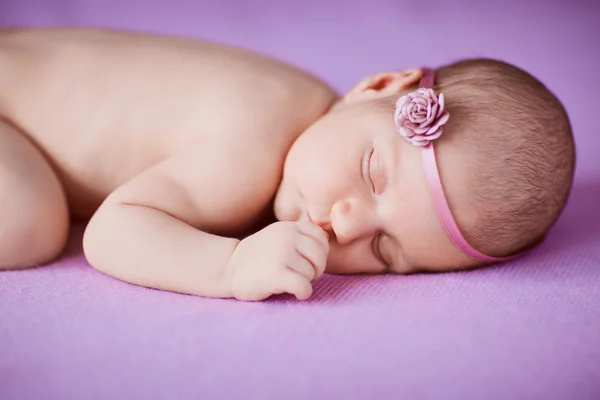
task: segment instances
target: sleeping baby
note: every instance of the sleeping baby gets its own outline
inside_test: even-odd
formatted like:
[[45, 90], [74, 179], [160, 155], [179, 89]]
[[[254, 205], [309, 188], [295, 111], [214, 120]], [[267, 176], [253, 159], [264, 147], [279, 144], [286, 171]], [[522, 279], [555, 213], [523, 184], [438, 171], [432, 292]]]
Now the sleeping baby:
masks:
[[254, 301], [286, 292], [303, 301], [312, 295], [312, 283], [324, 273], [359, 274], [434, 272], [470, 269], [511, 259], [539, 243], [557, 219], [567, 200], [573, 179], [575, 152], [569, 120], [561, 103], [543, 84], [523, 70], [497, 60], [470, 59], [443, 66], [382, 72], [365, 78], [343, 96], [312, 75], [272, 59], [237, 48], [183, 38], [90, 29], [9, 29], [0, 34], [0, 269], [24, 268], [47, 263], [59, 256], [66, 244], [71, 219], [89, 220], [83, 238], [83, 251], [91, 267], [131, 284], [193, 295]]

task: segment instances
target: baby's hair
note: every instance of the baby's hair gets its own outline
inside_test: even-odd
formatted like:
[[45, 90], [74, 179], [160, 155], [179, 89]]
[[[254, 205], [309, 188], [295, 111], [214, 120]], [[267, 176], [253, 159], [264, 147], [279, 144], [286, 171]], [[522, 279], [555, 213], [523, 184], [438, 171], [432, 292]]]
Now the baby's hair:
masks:
[[436, 92], [444, 92], [446, 109], [450, 114], [450, 120], [444, 128], [445, 136], [452, 136], [458, 151], [464, 151], [465, 166], [470, 170], [468, 193], [469, 200], [475, 215], [474, 221], [460, 228], [469, 244], [484, 253], [496, 257], [508, 256], [530, 247], [539, 242], [555, 222], [566, 204], [572, 184], [575, 166], [575, 148], [568, 116], [560, 101], [538, 80], [523, 70], [500, 61], [485, 59], [470, 59], [441, 67], [436, 70]]

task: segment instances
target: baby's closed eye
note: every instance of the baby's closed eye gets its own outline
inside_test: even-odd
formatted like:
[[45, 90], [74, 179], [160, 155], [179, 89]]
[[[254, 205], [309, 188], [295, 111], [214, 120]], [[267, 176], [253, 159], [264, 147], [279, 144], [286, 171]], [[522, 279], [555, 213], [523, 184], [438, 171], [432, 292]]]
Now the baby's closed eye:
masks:
[[368, 166], [368, 173], [370, 181], [372, 186], [372, 190], [374, 194], [381, 194], [385, 188], [385, 175], [383, 167], [383, 163], [381, 161], [381, 156], [380, 152], [375, 149], [371, 152], [369, 157]]

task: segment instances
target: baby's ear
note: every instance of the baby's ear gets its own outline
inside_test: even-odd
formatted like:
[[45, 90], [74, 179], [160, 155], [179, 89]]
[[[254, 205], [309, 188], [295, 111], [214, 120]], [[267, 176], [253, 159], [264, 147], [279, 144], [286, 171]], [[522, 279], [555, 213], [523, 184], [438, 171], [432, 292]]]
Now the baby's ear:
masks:
[[344, 98], [344, 102], [352, 102], [366, 100], [391, 96], [399, 93], [417, 83], [422, 77], [422, 69], [408, 69], [410, 70], [388, 72], [384, 72], [372, 75], [365, 78], [346, 94]]

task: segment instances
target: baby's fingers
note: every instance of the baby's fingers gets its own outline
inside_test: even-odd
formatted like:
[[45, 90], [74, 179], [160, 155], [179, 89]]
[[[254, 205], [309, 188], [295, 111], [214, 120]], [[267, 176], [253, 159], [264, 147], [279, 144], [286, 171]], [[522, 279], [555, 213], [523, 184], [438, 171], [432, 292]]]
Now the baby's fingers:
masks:
[[324, 248], [324, 246], [310, 237], [302, 237], [295, 246], [300, 256], [304, 258], [311, 265], [314, 270], [313, 276], [309, 278], [316, 281], [324, 272], [326, 266], [328, 253], [328, 248]]
[[307, 300], [312, 295], [313, 289], [310, 280], [304, 276], [294, 271], [290, 268], [288, 268], [280, 275], [278, 285], [279, 293], [288, 293], [294, 295], [299, 300]]
[[317, 269], [313, 265], [313, 263], [304, 256], [298, 251], [297, 251], [294, 257], [289, 261], [288, 268], [297, 273], [298, 273], [306, 278], [310, 281], [317, 279], [318, 277]]
[[319, 243], [324, 246], [325, 249], [328, 253], [329, 249], [329, 239], [327, 233], [320, 227], [310, 222], [298, 222], [298, 228], [303, 235], [307, 236], [312, 238]]

